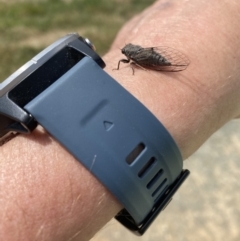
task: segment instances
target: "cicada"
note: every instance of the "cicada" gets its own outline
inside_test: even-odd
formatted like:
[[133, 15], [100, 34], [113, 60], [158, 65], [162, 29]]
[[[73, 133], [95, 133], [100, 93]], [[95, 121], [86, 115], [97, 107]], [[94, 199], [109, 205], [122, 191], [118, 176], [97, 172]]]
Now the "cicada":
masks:
[[[122, 54], [123, 54], [128, 58], [119, 60], [116, 70], [119, 70], [120, 64], [121, 62], [126, 63], [137, 66], [144, 69], [150, 69], [158, 71], [162, 71], [175, 72], [185, 70], [188, 66], [190, 62], [186, 55], [175, 49], [168, 47], [163, 46], [157, 47], [152, 47], [144, 48], [140, 46], [129, 43], [125, 47], [121, 49]], [[134, 75], [134, 69], [131, 65], [133, 72]]]

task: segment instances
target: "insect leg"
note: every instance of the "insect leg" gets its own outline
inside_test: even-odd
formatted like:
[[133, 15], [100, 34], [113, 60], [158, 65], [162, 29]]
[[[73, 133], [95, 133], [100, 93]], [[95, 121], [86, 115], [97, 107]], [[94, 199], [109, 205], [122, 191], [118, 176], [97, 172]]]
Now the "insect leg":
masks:
[[146, 71], [146, 69], [137, 63], [132, 61], [130, 64], [131, 68], [132, 68], [133, 74], [134, 76], [135, 71], [133, 65], [134, 65]]
[[118, 66], [118, 67], [112, 70], [119, 70], [120, 64], [120, 62], [127, 63], [131, 62], [130, 61], [130, 59], [121, 59], [120, 61], [119, 59]]

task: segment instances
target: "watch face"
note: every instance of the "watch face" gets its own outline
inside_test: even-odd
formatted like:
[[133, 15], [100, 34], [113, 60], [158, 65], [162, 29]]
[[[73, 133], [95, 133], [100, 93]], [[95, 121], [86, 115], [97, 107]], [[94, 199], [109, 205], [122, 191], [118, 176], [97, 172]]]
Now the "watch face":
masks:
[[63, 48], [70, 42], [74, 41], [74, 40], [79, 38], [79, 34], [70, 34], [58, 40], [49, 46], [38, 54], [28, 62], [21, 67], [4, 81], [0, 84], [0, 98], [22, 81], [29, 75], [41, 66]]
[[[16, 86], [11, 90], [9, 91], [8, 96], [12, 101], [22, 108], [29, 102], [50, 86], [68, 71], [84, 57], [84, 55], [76, 50], [67, 46], [66, 46], [60, 50], [39, 67], [36, 69], [22, 81]], [[27, 89], [27, 94], [25, 93]]]
[[0, 85], [0, 138], [5, 137], [9, 132], [26, 133], [30, 133], [37, 125], [37, 124], [33, 117], [23, 107], [45, 90], [56, 81], [62, 77], [66, 73], [84, 57], [88, 57], [94, 60], [99, 67], [104, 68], [105, 64], [103, 61], [95, 51], [91, 42], [74, 33], [75, 34], [69, 34], [55, 42], [37, 55], [31, 60], [24, 65], [3, 82]]
[[28, 133], [36, 127], [37, 125], [32, 116], [27, 113], [23, 108], [24, 106], [58, 79], [70, 69], [79, 61], [84, 57], [84, 54], [73, 48], [68, 47], [68, 44], [81, 37], [77, 34], [69, 34], [55, 42], [37, 55], [31, 60], [21, 67], [3, 82], [0, 85], [0, 145], [4, 143], [17, 133]]

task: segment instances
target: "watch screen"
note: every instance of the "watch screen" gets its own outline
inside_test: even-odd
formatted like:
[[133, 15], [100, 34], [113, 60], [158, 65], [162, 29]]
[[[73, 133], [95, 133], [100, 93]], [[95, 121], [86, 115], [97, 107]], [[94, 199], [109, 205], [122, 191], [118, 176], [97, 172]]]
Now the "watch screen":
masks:
[[83, 54], [74, 49], [69, 47], [66, 47], [62, 49], [46, 62], [27, 77], [13, 89], [9, 93], [9, 98], [21, 107], [23, 107], [47, 88], [57, 80], [81, 60], [84, 56]]

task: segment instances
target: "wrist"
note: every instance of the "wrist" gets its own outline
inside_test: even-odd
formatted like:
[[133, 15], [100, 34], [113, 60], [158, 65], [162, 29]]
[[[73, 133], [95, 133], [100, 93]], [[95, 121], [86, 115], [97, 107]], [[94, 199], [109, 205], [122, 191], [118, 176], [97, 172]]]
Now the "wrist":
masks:
[[[3, 147], [5, 150], [10, 147], [15, 148], [12, 150], [21, 150], [21, 154], [26, 153], [28, 154], [24, 156], [24, 162], [16, 157], [17, 158], [10, 159], [9, 166], [13, 165], [12, 160], [19, 162], [18, 171], [19, 172], [26, 169], [27, 174], [20, 179], [18, 184], [21, 191], [21, 187], [25, 187], [27, 191], [27, 196], [24, 192], [15, 193], [15, 198], [18, 202], [22, 210], [27, 210], [26, 213], [31, 217], [22, 229], [23, 234], [20, 236], [24, 238], [24, 234], [30, 236], [36, 234], [35, 226], [37, 229], [41, 223], [47, 223], [51, 228], [49, 235], [49, 238], [55, 232], [55, 228], [59, 228], [59, 223], [62, 216], [67, 217], [63, 225], [64, 227], [68, 227], [68, 217], [81, 227], [81, 233], [87, 223], [91, 223], [91, 228], [92, 232], [96, 231], [94, 227], [98, 227], [105, 222], [107, 218], [111, 218], [113, 215], [109, 210], [109, 201], [116, 204], [111, 206], [113, 207], [114, 215], [120, 207], [116, 202], [114, 202], [110, 195], [106, 200], [107, 205], [105, 207], [102, 197], [102, 192], [106, 198], [106, 190], [101, 189], [100, 201], [98, 198], [99, 194], [92, 185], [94, 182], [90, 180], [88, 183], [88, 177], [92, 175], [87, 172], [86, 176], [83, 171], [81, 177], [75, 178], [72, 169], [77, 170], [79, 176], [79, 170], [71, 165], [68, 153], [63, 149], [46, 133], [38, 129], [29, 137], [24, 137], [20, 136], [11, 142], [7, 144]], [[84, 210], [77, 218], [72, 212], [73, 211], [76, 198], [82, 206], [83, 204]], [[99, 212], [98, 213], [99, 220], [95, 215], [99, 207], [99, 206], [95, 204], [96, 201], [103, 206], [103, 213]], [[32, 112], [34, 106], [28, 104], [25, 108], [36, 117], [35, 113]], [[40, 181], [44, 183], [48, 183], [47, 187], [42, 186], [37, 184]], [[111, 87], [117, 88], [122, 94], [122, 88], [110, 84]], [[31, 199], [33, 209], [28, 209], [29, 201]], [[65, 181], [59, 191], [59, 183], [63, 180]], [[156, 121], [152, 116], [150, 122], [155, 125]], [[34, 166], [37, 173], [32, 172], [31, 168], [27, 168]], [[148, 119], [149, 116], [143, 107], [143, 112]], [[80, 197], [82, 193], [87, 193], [82, 200]], [[41, 95], [40, 101], [42, 104], [42, 101], [47, 102]], [[47, 108], [40, 108], [45, 111], [45, 115], [48, 113]], [[107, 208], [109, 216], [103, 215]], [[139, 108], [135, 101], [130, 99], [137, 108]], [[30, 234], [28, 229], [33, 223], [37, 224], [31, 227]], [[84, 179], [84, 187], [82, 187], [81, 178]], [[38, 195], [39, 193], [45, 193], [39, 199]], [[34, 189], [37, 185], [39, 188], [38, 193]], [[101, 75], [100, 70], [95, 69], [99, 75]], [[40, 153], [40, 156], [35, 157], [35, 153]], [[44, 233], [46, 235], [49, 231], [46, 229]], [[63, 233], [68, 230], [60, 229]], [[44, 211], [39, 213], [44, 206]], [[19, 215], [20, 220], [24, 215]], [[125, 93], [127, 101], [129, 97]], [[42, 159], [41, 164], [37, 161]], [[67, 192], [69, 195], [62, 196]], [[86, 217], [85, 213], [85, 209], [88, 214]], [[84, 67], [88, 70], [88, 65]], [[138, 123], [139, 123], [137, 119], [133, 119]], [[171, 138], [167, 140], [171, 143]], [[93, 189], [93, 193], [88, 191]], [[59, 207], [62, 207], [61, 211], [59, 211]], [[50, 169], [46, 170], [47, 165]], [[86, 60], [91, 63], [92, 60]], [[108, 77], [104, 76], [106, 81]], [[80, 186], [74, 182], [80, 183]], [[178, 172], [177, 168], [174, 173]], [[170, 176], [170, 184], [172, 180]], [[24, 185], [26, 181], [28, 185]], [[56, 206], [56, 209], [51, 207]], [[65, 165], [62, 164], [64, 160]], [[7, 174], [11, 177], [10, 173]], [[53, 226], [57, 223], [56, 227]], [[81, 224], [79, 225], [79, 219]]]

